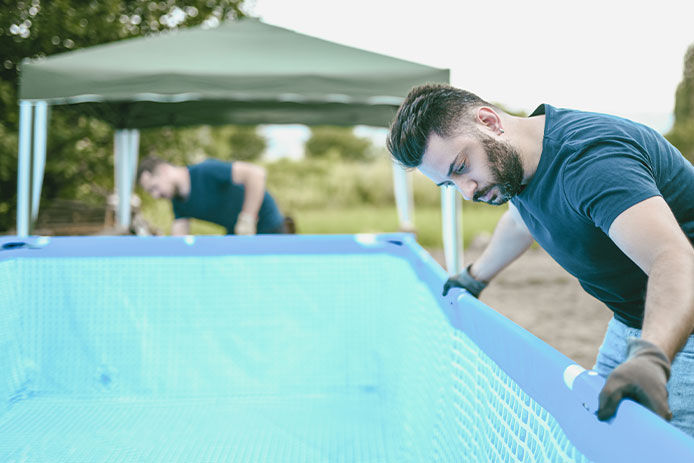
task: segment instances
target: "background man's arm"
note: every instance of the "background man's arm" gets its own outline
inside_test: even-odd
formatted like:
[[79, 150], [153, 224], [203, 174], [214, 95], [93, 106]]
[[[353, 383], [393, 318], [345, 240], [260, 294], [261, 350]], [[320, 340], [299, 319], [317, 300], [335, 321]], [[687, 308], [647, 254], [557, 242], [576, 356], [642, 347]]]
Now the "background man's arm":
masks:
[[258, 214], [263, 202], [265, 192], [266, 172], [263, 167], [245, 162], [238, 161], [233, 163], [232, 172], [232, 182], [243, 185], [245, 190], [244, 199], [241, 212], [239, 215], [235, 229], [235, 234], [255, 234]]
[[656, 195], [631, 207], [615, 219], [609, 230], [609, 236], [625, 254], [631, 258], [648, 276], [644, 318], [640, 340], [629, 340], [629, 355], [626, 361], [611, 373], [601, 394], [598, 415], [603, 420], [613, 415], [622, 397], [632, 397], [665, 418], [670, 417], [665, 386], [670, 374], [670, 363], [694, 329], [694, 249], [663, 198]]
[[171, 229], [171, 236], [182, 236], [190, 234], [190, 219], [181, 218], [179, 219], [175, 219], [172, 224]]
[[444, 285], [443, 292], [444, 297], [452, 287], [461, 287], [468, 291], [477, 298], [488, 282], [504, 268], [516, 259], [528, 249], [534, 240], [516, 208], [509, 202], [509, 210], [503, 214], [496, 226], [490, 242], [478, 259], [460, 273], [448, 279]]

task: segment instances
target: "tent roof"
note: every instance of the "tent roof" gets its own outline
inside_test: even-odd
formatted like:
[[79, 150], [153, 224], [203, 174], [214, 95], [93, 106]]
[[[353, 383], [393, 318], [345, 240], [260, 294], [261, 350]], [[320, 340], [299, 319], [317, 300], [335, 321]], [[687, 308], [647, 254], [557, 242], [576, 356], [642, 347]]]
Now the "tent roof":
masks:
[[45, 100], [50, 104], [78, 104], [86, 106], [118, 127], [143, 127], [205, 123], [279, 123], [388, 125], [397, 107], [412, 86], [427, 82], [449, 82], [449, 71], [419, 64], [330, 42], [266, 24], [254, 18], [224, 23], [215, 29], [193, 28], [126, 40], [24, 62], [21, 71], [20, 100]]

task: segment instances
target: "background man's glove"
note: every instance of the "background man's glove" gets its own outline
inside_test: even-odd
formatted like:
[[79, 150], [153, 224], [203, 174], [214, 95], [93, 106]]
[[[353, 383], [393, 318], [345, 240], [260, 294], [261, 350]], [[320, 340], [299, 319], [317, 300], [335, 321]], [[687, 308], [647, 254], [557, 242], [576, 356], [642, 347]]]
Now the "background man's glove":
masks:
[[247, 213], [242, 212], [238, 215], [234, 230], [235, 235], [252, 235], [256, 234], [256, 218], [251, 215]]
[[475, 279], [470, 275], [469, 270], [472, 264], [469, 264], [463, 271], [447, 280], [444, 285], [442, 295], [445, 297], [450, 289], [456, 287], [462, 288], [467, 290], [474, 296], [478, 298], [483, 289], [487, 286], [487, 282], [480, 281]]
[[627, 360], [613, 370], [608, 377], [599, 397], [599, 408], [597, 413], [600, 420], [607, 420], [615, 414], [619, 402], [626, 397], [633, 399], [650, 409], [667, 420], [673, 418], [668, 403], [668, 393], [666, 387], [670, 374], [670, 362], [667, 356], [658, 346], [639, 338], [628, 338], [628, 355]]

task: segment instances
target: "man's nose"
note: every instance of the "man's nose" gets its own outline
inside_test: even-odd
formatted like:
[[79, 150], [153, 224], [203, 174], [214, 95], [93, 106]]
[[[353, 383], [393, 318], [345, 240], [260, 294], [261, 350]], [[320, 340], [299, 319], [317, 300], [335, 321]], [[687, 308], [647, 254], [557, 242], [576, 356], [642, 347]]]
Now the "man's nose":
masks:
[[459, 192], [461, 193], [465, 200], [472, 200], [478, 184], [474, 181], [469, 179], [461, 179], [456, 182], [456, 186]]

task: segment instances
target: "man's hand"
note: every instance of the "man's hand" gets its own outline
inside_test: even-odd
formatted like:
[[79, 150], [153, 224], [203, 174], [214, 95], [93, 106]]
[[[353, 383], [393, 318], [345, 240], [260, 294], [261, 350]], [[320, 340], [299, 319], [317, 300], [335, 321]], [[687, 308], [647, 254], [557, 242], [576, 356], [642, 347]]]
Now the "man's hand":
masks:
[[628, 342], [628, 359], [611, 372], [599, 396], [599, 408], [597, 414], [599, 419], [604, 421], [612, 417], [615, 413], [619, 402], [624, 398], [631, 398], [645, 406], [669, 421], [672, 417], [668, 402], [668, 393], [666, 387], [670, 374], [670, 361], [664, 352], [656, 345], [639, 338], [630, 338]]
[[450, 289], [457, 287], [465, 289], [471, 293], [474, 297], [478, 298], [483, 289], [487, 286], [487, 283], [482, 281], [477, 280], [470, 275], [469, 270], [472, 264], [469, 264], [463, 271], [447, 280], [444, 285], [442, 295], [446, 296]]
[[256, 234], [256, 218], [250, 214], [244, 212], [240, 212], [237, 218], [236, 224], [234, 228], [234, 233], [237, 235], [252, 235]]

